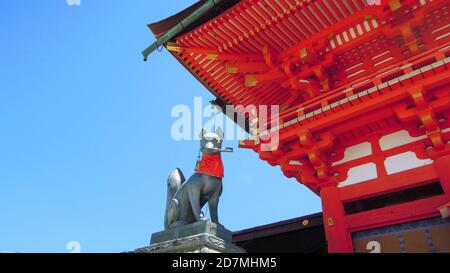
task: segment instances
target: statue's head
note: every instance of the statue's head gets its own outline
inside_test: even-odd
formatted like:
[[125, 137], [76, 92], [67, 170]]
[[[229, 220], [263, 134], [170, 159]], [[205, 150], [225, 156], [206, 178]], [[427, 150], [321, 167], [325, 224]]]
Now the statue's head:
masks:
[[219, 154], [221, 151], [223, 139], [224, 135], [222, 129], [218, 127], [215, 132], [207, 132], [206, 130], [202, 129], [199, 136], [200, 138], [201, 149], [202, 153], [209, 154]]

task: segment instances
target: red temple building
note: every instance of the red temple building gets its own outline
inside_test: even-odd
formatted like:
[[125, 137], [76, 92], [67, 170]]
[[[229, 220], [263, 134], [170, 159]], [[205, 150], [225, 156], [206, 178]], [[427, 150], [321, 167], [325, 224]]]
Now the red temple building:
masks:
[[[227, 105], [279, 105], [278, 126], [260, 124], [254, 138], [240, 141], [240, 148], [251, 149], [271, 166], [278, 166], [286, 177], [294, 178], [321, 197], [323, 210], [323, 222], [329, 252], [369, 252], [372, 247], [383, 252], [450, 252], [450, 13], [450, 0], [248, 0], [208, 1], [204, 0], [173, 16], [149, 26], [161, 44], [216, 97], [216, 104], [223, 108]], [[279, 135], [279, 144], [270, 150], [261, 149], [264, 139], [273, 134]], [[240, 112], [251, 123], [260, 123], [255, 112]]]

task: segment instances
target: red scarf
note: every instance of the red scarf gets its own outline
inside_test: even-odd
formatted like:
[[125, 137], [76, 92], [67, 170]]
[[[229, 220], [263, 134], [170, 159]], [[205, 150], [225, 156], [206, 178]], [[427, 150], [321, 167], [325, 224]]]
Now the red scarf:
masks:
[[221, 156], [216, 154], [203, 154], [201, 159], [199, 162], [196, 172], [197, 173], [207, 174], [208, 175], [218, 177], [224, 177], [224, 169], [223, 164], [221, 158]]

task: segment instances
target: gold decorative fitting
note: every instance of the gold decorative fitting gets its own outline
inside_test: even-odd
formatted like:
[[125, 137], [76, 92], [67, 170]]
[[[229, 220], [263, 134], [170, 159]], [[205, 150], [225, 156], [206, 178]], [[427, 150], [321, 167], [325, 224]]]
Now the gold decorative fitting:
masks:
[[218, 56], [218, 54], [216, 53], [211, 53], [207, 54], [207, 59], [210, 60], [217, 60]]
[[329, 226], [334, 226], [334, 221], [332, 217], [329, 217], [327, 220], [328, 227]]
[[401, 0], [391, 0], [389, 3], [389, 5], [392, 11], [395, 11], [401, 8], [402, 7], [400, 1]]
[[226, 67], [226, 72], [232, 74], [234, 74], [238, 72], [238, 70], [237, 66], [231, 64], [227, 64]]
[[178, 46], [167, 45], [167, 50], [173, 52], [180, 52], [181, 50], [182, 49]]
[[253, 75], [246, 75], [245, 78], [245, 86], [248, 87], [253, 87], [257, 85], [257, 80], [255, 76]]
[[303, 60], [307, 58], [308, 56], [308, 52], [306, 48], [302, 48], [299, 53], [300, 54], [300, 58]]

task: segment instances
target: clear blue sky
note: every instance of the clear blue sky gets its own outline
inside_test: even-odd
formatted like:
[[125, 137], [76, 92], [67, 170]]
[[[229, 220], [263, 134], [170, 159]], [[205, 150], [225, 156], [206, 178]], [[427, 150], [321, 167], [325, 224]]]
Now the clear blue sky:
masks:
[[[165, 51], [153, 54], [147, 63], [142, 61], [140, 52], [154, 40], [146, 25], [175, 13], [196, 2], [179, 0], [157, 1], [144, 0], [122, 1], [81, 0], [81, 6], [68, 6], [65, 0], [40, 1], [30, 0], [11, 1], [0, 1], [0, 34], [0, 252], [67, 252], [66, 245], [68, 241], [80, 241], [82, 252], [117, 252], [134, 249], [148, 244], [151, 233], [162, 230], [167, 176], [174, 167], [180, 167], [188, 177], [192, 173], [198, 150], [197, 141], [173, 141], [171, 135], [171, 126], [175, 120], [170, 114], [172, 107], [178, 104], [193, 106], [193, 96], [201, 96], [206, 103], [213, 96]], [[225, 168], [224, 189], [219, 208], [220, 221], [229, 229], [234, 231], [321, 211], [319, 198], [294, 180], [285, 178], [278, 167], [272, 167], [259, 159], [256, 153], [248, 150], [237, 149], [237, 140], [225, 143], [235, 148], [235, 153], [223, 155]]]

